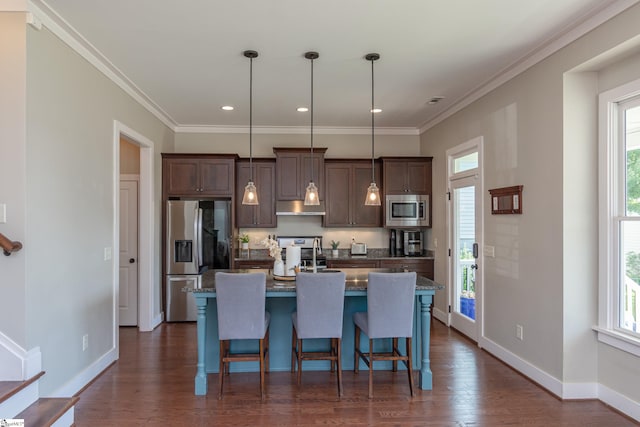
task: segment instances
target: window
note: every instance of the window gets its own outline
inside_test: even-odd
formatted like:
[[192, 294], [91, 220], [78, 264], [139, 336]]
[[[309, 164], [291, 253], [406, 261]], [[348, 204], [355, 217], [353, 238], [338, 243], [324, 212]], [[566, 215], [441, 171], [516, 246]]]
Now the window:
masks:
[[599, 169], [600, 239], [602, 243], [600, 248], [599, 321], [599, 340], [640, 356], [640, 306], [638, 299], [640, 295], [640, 80], [600, 94], [600, 165]]

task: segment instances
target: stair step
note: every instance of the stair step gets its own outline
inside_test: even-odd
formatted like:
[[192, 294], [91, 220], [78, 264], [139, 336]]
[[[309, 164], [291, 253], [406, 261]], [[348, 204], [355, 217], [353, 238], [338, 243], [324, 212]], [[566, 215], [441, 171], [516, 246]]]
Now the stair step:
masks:
[[0, 403], [1, 403], [7, 400], [36, 381], [46, 373], [43, 371], [26, 380], [22, 381], [0, 381]]
[[77, 403], [79, 397], [75, 396], [70, 398], [41, 398], [39, 399], [14, 418], [19, 419], [25, 419], [25, 426], [37, 426], [48, 427], [52, 425], [62, 416]]

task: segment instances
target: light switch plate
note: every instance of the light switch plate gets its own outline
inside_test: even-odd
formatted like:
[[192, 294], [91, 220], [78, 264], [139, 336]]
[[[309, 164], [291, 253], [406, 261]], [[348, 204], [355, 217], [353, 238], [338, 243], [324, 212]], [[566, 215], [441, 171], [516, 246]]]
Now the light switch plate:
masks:
[[6, 215], [6, 204], [2, 203], [4, 204], [0, 204], [0, 223], [6, 223], [7, 220]]
[[111, 260], [112, 256], [112, 248], [110, 247], [105, 247], [104, 250], [104, 261], [108, 261]]

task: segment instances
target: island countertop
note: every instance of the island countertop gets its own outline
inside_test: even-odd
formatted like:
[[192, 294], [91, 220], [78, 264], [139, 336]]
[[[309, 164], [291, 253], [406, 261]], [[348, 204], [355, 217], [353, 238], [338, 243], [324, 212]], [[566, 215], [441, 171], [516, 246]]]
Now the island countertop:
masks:
[[[268, 292], [288, 292], [295, 291], [296, 286], [294, 280], [278, 280], [271, 275], [271, 270], [265, 269], [235, 269], [233, 270], [212, 270], [204, 272], [202, 276], [201, 288], [189, 290], [195, 293], [208, 292], [215, 292], [215, 273], [219, 271], [223, 271], [235, 273], [248, 273], [263, 272], [267, 274], [266, 283], [266, 288]], [[342, 268], [338, 269], [329, 269], [316, 274], [326, 274], [331, 271], [343, 271], [346, 275], [346, 282], [345, 291], [363, 291], [367, 289], [368, 275], [369, 272], [380, 272], [384, 273], [393, 272], [401, 272], [405, 271], [401, 269], [379, 268]], [[416, 290], [440, 290], [445, 287], [428, 278], [418, 275], [416, 282]]]

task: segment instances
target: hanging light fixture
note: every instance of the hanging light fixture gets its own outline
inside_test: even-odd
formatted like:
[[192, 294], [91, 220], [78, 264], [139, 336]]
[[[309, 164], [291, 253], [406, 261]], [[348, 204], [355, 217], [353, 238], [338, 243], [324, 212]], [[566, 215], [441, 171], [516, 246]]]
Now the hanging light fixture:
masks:
[[379, 189], [376, 184], [375, 179], [374, 146], [375, 148], [374, 131], [374, 116], [375, 112], [374, 99], [374, 62], [380, 58], [380, 55], [376, 53], [370, 53], [365, 56], [366, 61], [371, 61], [371, 149], [372, 179], [367, 191], [365, 202], [365, 206], [380, 206], [381, 204], [379, 192]]
[[242, 203], [244, 205], [259, 205], [258, 199], [257, 190], [253, 180], [252, 150], [252, 64], [254, 58], [258, 57], [258, 52], [251, 50], [247, 50], [243, 53], [245, 57], [250, 58], [250, 72], [249, 99], [250, 103], [249, 118], [249, 131], [250, 153], [250, 178], [245, 188]]
[[306, 190], [304, 202], [304, 205], [320, 205], [318, 190], [314, 182], [313, 165], [314, 161], [313, 156], [313, 61], [319, 57], [318, 52], [307, 52], [304, 57], [311, 61], [311, 84], [310, 121], [311, 124], [310, 129], [311, 153], [311, 178]]

